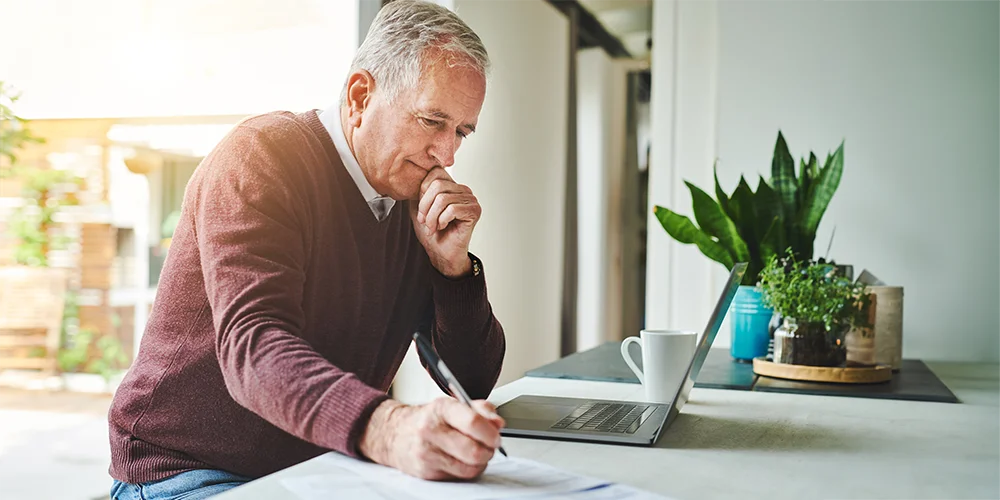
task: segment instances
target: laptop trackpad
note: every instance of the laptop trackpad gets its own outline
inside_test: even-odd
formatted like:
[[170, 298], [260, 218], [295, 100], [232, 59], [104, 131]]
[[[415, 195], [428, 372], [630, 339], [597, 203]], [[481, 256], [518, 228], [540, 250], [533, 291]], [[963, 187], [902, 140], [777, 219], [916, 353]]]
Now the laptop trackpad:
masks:
[[519, 396], [513, 400], [500, 406], [497, 411], [504, 419], [531, 420], [539, 420], [549, 422], [556, 422], [572, 412], [580, 404], [575, 402], [566, 402], [551, 398], [532, 396]]

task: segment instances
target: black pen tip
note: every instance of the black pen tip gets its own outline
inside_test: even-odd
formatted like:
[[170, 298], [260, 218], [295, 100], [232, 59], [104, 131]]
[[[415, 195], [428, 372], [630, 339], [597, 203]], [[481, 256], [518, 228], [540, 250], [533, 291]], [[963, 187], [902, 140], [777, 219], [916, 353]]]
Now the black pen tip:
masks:
[[502, 446], [500, 447], [498, 447], [498, 451], [504, 456], [507, 457], [508, 455], [505, 451]]

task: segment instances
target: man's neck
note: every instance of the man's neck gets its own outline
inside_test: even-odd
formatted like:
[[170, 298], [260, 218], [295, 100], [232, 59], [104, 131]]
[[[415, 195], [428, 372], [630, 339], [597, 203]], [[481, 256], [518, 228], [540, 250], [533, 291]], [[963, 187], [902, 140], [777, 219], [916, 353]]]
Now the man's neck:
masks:
[[379, 189], [375, 186], [367, 172], [369, 170], [364, 167], [363, 159], [358, 156], [354, 143], [354, 127], [350, 126], [349, 121], [349, 116], [350, 110], [346, 105], [339, 108], [339, 117], [343, 134], [352, 155], [356, 160], [361, 171], [368, 183], [378, 192], [380, 196], [384, 196]]
[[[343, 130], [348, 147], [356, 160], [358, 157], [354, 145], [353, 139], [354, 131], [353, 127], [349, 127], [348, 118], [349, 120], [349, 109], [346, 105], [339, 108], [339, 116], [342, 132]], [[360, 160], [358, 160], [359, 164], [360, 167]], [[361, 169], [364, 173], [364, 168]]]

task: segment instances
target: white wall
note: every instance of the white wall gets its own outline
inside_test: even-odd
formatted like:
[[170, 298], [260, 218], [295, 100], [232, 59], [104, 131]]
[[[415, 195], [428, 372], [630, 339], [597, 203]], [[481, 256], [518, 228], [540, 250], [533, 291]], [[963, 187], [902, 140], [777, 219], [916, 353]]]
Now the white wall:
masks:
[[[691, 198], [684, 181], [690, 181], [700, 186], [708, 186], [712, 179], [711, 166], [715, 156], [715, 122], [716, 88], [714, 61], [716, 57], [715, 2], [675, 2], [671, 0], [653, 0], [653, 47], [651, 53], [651, 144], [649, 190], [646, 299], [646, 327], [703, 331], [722, 285], [710, 279], [712, 268], [720, 265], [707, 259], [692, 245], [680, 245], [670, 238], [652, 214], [652, 205], [660, 205], [691, 216]], [[720, 333], [715, 345], [728, 345], [728, 325]]]
[[756, 170], [768, 166], [777, 128], [782, 128], [796, 157], [812, 149], [823, 155], [845, 139], [845, 175], [817, 236], [817, 252], [824, 252], [834, 225], [837, 230], [831, 257], [869, 269], [888, 282], [905, 286], [904, 355], [918, 358], [997, 361], [1000, 332], [997, 310], [1000, 299], [1000, 221], [998, 217], [1000, 174], [998, 110], [1000, 58], [997, 2], [953, 2], [745, 3], [720, 3], [719, 113], [718, 154], [727, 161], [725, 175], [734, 180], [737, 171]]
[[621, 265], [622, 239], [622, 183], [625, 165], [625, 119], [627, 99], [627, 67], [613, 60], [599, 47], [579, 51], [577, 62], [577, 85], [578, 239], [578, 282], [577, 349], [583, 350], [596, 346], [607, 340], [620, 340], [622, 281]]
[[[542, 0], [495, 1], [455, 0], [454, 9], [481, 37], [494, 65], [476, 134], [463, 144], [451, 174], [471, 187], [483, 207], [483, 216], [474, 233], [471, 250], [483, 260], [491, 303], [505, 330], [508, 345], [500, 383], [518, 378], [526, 371], [559, 358], [566, 152], [567, 142], [568, 24], [564, 16]], [[440, 394], [412, 356], [401, 370], [394, 388], [395, 397], [415, 403]]]
[[[846, 138], [844, 178], [817, 235], [816, 251], [824, 253], [834, 225], [838, 230], [831, 256], [858, 269], [868, 268], [887, 281], [905, 286], [904, 357], [997, 362], [1000, 332], [997, 310], [1000, 303], [1000, 161], [998, 157], [1000, 66], [997, 2], [701, 2], [698, 8], [713, 15], [684, 15], [692, 3], [663, 1], [654, 6], [654, 152], [662, 148], [661, 130], [695, 130], [702, 143], [716, 144], [722, 184], [731, 192], [740, 174], [768, 174], [776, 132], [781, 127], [796, 158], [813, 150], [822, 155]], [[657, 65], [666, 64], [676, 79], [673, 88], [715, 87], [715, 109], [693, 119], [682, 112], [674, 116], [656, 93], [671, 90], [667, 82], [657, 82]], [[670, 295], [695, 277], [650, 266], [650, 302], [678, 300]], [[673, 43], [679, 51], [673, 58], [683, 62], [688, 52], [706, 55], [699, 73], [656, 51]], [[681, 176], [708, 188], [711, 181], [710, 162], [702, 162], [704, 170]], [[703, 45], [684, 45], [686, 29], [716, 34]], [[654, 153], [654, 180], [679, 177]], [[718, 286], [725, 272], [713, 266], [699, 279]], [[676, 208], [690, 214], [690, 201], [675, 199]], [[699, 316], [708, 316], [703, 304], [694, 308]], [[664, 182], [659, 182], [660, 200], [665, 198]]]

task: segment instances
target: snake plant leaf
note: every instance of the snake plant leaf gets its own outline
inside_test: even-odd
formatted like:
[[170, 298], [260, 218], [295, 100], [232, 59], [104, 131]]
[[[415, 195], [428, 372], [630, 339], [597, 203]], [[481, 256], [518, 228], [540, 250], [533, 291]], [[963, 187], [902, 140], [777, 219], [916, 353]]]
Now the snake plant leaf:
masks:
[[718, 202], [723, 211], [727, 216], [731, 216], [728, 206], [729, 200], [725, 192], [722, 188], [719, 181], [717, 171], [717, 160], [713, 166], [713, 170], [715, 186], [715, 191]]
[[820, 221], [839, 185], [841, 179], [843, 167], [844, 144], [843, 141], [825, 166], [821, 170], [806, 198], [802, 213], [801, 225], [804, 235], [814, 237]]
[[695, 218], [703, 232], [718, 240], [727, 251], [734, 262], [746, 262], [749, 258], [749, 252], [746, 244], [739, 234], [733, 222], [723, 211], [719, 204], [700, 188], [689, 182], [685, 182], [691, 193]]
[[757, 192], [755, 194], [758, 211], [763, 207], [769, 215], [767, 224], [770, 224], [770, 215], [781, 217], [785, 214], [782, 201], [779, 194], [767, 183], [763, 176], [759, 177]]
[[[759, 236], [762, 245], [774, 219], [784, 220], [784, 214], [782, 201], [779, 194], [770, 187], [761, 175], [758, 184], [757, 191], [754, 196], [754, 205], [756, 209], [755, 227], [755, 231]], [[784, 231], [779, 230], [780, 236], [780, 241], [784, 244]], [[777, 252], [782, 252], [784, 248], [776, 248]], [[779, 228], [784, 227], [779, 223]]]
[[813, 173], [816, 169], [816, 165], [817, 159], [814, 153], [810, 152], [810, 156], [808, 164], [804, 158], [800, 161], [800, 167], [798, 179], [798, 186], [796, 199], [799, 207], [804, 206], [805, 199], [812, 183], [814, 179]]
[[730, 199], [730, 211], [733, 213], [731, 218], [737, 226], [741, 226], [745, 222], [752, 219], [755, 214], [750, 198], [752, 198], [753, 192], [743, 176], [741, 176], [739, 182]]
[[775, 255], [781, 254], [785, 251], [786, 247], [784, 240], [784, 233], [780, 219], [776, 216], [769, 224], [761, 241], [760, 250], [763, 262], [767, 262]]
[[679, 242], [687, 244], [696, 244], [703, 254], [709, 258], [724, 265], [728, 269], [732, 269], [733, 261], [729, 254], [721, 244], [699, 229], [686, 217], [660, 206], [654, 206], [654, 214], [668, 234]]
[[[785, 250], [783, 225], [780, 218], [776, 217], [768, 221], [761, 219], [767, 227], [763, 234], [758, 250], [760, 257], [751, 263], [749, 271], [754, 271], [753, 277], [751, 281], [757, 278], [760, 273], [773, 256], [782, 254]], [[757, 283], [749, 282], [750, 286]]]
[[756, 248], [759, 235], [756, 231], [756, 225], [757, 213], [755, 205], [753, 192], [743, 176], [741, 176], [739, 183], [730, 200], [729, 206], [731, 213], [731, 218], [736, 226], [742, 238], [750, 249]]
[[778, 137], [775, 146], [772, 162], [771, 183], [774, 190], [780, 194], [784, 207], [785, 214], [792, 214], [797, 213], [798, 209], [797, 202], [797, 196], [798, 184], [796, 179], [794, 170], [795, 164], [782, 133], [779, 131]]
[[798, 181], [800, 189], [807, 186], [809, 181], [813, 180], [817, 171], [817, 158], [814, 152], [810, 152], [808, 163], [804, 157], [800, 162], [800, 168]]
[[715, 201], [704, 191], [688, 183], [694, 204], [694, 216], [690, 219], [658, 206], [653, 211], [668, 234], [681, 243], [696, 244], [706, 256], [730, 268], [737, 259], [750, 261], [746, 282], [753, 285], [769, 258], [789, 251], [798, 259], [812, 258], [817, 228], [839, 184], [843, 167], [843, 141], [835, 152], [827, 155], [826, 162], [821, 164], [812, 152], [797, 165], [789, 150], [783, 134], [779, 131], [775, 145], [770, 180], [760, 176], [756, 190], [752, 190], [743, 176], [729, 197], [719, 182], [717, 161], [713, 168]]

